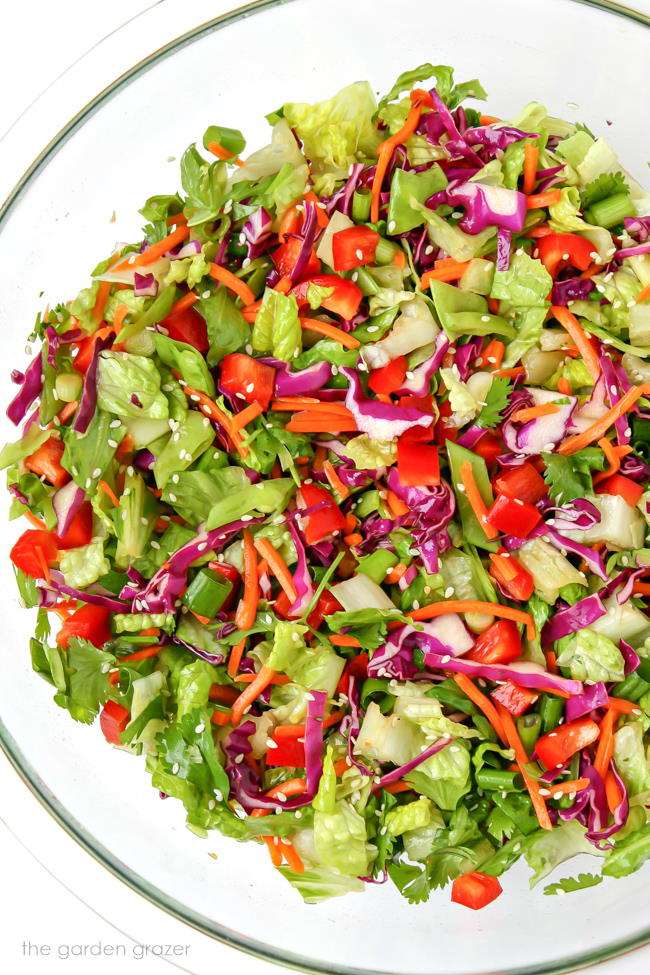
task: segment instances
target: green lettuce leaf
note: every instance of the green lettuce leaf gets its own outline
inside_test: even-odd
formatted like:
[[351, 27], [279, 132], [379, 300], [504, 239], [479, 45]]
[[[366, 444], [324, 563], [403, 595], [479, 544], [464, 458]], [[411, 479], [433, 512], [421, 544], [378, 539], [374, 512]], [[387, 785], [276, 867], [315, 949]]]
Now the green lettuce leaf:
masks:
[[282, 294], [272, 289], [266, 289], [253, 328], [251, 340], [254, 349], [259, 352], [272, 352], [275, 357], [288, 362], [300, 354], [302, 343], [302, 331], [295, 297]]
[[613, 758], [617, 769], [626, 786], [629, 795], [634, 796], [650, 788], [650, 770], [648, 766], [644, 741], [644, 721], [636, 720], [627, 723], [616, 732], [614, 738], [614, 751]]
[[543, 831], [541, 835], [533, 834], [536, 838], [525, 848], [524, 855], [529, 866], [533, 871], [533, 875], [530, 881], [531, 888], [541, 881], [560, 864], [579, 854], [588, 854], [594, 856], [604, 856], [604, 853], [599, 850], [585, 838], [585, 828], [576, 820], [570, 820], [554, 827], [552, 831]]
[[[100, 353], [97, 377], [97, 404], [100, 409], [125, 417], [136, 417], [143, 416], [152, 419], [168, 419], [168, 403], [160, 388], [160, 375], [153, 360], [144, 356], [121, 352], [105, 351]], [[137, 398], [136, 402], [131, 401], [133, 396]]]
[[171, 369], [176, 370], [187, 384], [211, 397], [215, 396], [215, 386], [207, 365], [202, 355], [196, 349], [189, 345], [172, 339], [159, 333], [155, 333], [156, 352], [160, 360]]
[[396, 808], [387, 813], [385, 819], [385, 825], [392, 836], [397, 837], [408, 831], [426, 827], [432, 822], [434, 808], [432, 802], [426, 797], [422, 796], [417, 800], [407, 803]]
[[627, 876], [640, 868], [650, 857], [650, 822], [638, 829], [617, 842], [614, 849], [608, 853], [602, 871], [603, 875], [619, 878]]
[[27, 432], [22, 438], [15, 442], [6, 444], [0, 452], [0, 470], [17, 464], [38, 449], [51, 435], [51, 431], [47, 430], [41, 430], [37, 423], [31, 424]]
[[214, 432], [209, 420], [197, 411], [190, 410], [176, 426], [165, 447], [157, 456], [153, 469], [156, 482], [159, 488], [165, 488], [170, 478], [176, 473], [185, 470], [198, 459], [211, 444], [214, 438]]
[[114, 416], [98, 408], [94, 413], [87, 431], [84, 435], [80, 435], [70, 427], [66, 427], [63, 433], [65, 448], [61, 460], [62, 466], [67, 470], [78, 485], [88, 492], [94, 491], [97, 481], [102, 478], [113, 458], [116, 450], [125, 434], [125, 427], [116, 420]]
[[303, 639], [308, 627], [280, 620], [276, 625], [272, 650], [266, 662], [273, 669], [286, 673], [292, 680], [309, 690], [325, 690], [329, 697], [333, 697], [345, 664], [344, 660], [331, 650], [321, 644], [307, 645]]
[[118, 542], [115, 555], [115, 564], [121, 568], [126, 568], [131, 562], [144, 554], [157, 519], [157, 501], [146, 488], [144, 478], [129, 467], [125, 476], [124, 489], [119, 500], [119, 504], [114, 513], [114, 524]]
[[559, 666], [568, 668], [573, 679], [594, 683], [598, 682], [621, 681], [624, 676], [624, 659], [616, 644], [611, 639], [585, 626], [570, 638], [558, 657]]
[[188, 217], [188, 225], [192, 227], [215, 219], [219, 214], [225, 199], [227, 180], [227, 166], [222, 160], [209, 163], [203, 159], [193, 143], [183, 154], [180, 166], [182, 187], [187, 197], [184, 206], [184, 211]]
[[202, 297], [194, 306], [195, 310], [205, 319], [210, 346], [206, 357], [209, 367], [217, 365], [226, 355], [238, 351], [249, 341], [250, 327], [230, 297], [225, 286], [220, 286], [208, 297]]
[[367, 840], [366, 825], [364, 817], [358, 813], [350, 803], [341, 800], [335, 803], [334, 812], [316, 811], [314, 818], [314, 839], [315, 851], [320, 863], [326, 867], [336, 870], [346, 876], [360, 877], [369, 875], [371, 850]]
[[503, 271], [495, 270], [491, 294], [492, 298], [507, 301], [511, 304], [522, 308], [527, 307], [538, 307], [544, 305], [553, 285], [553, 280], [540, 260], [532, 258], [522, 250], [517, 250], [512, 255], [508, 270]]
[[243, 488], [238, 496], [223, 499], [213, 506], [208, 517], [206, 526], [208, 530], [218, 527], [239, 518], [244, 514], [259, 512], [265, 514], [270, 514], [284, 510], [289, 499], [296, 487], [292, 479], [285, 478], [276, 478]]
[[95, 582], [103, 575], [110, 571], [111, 565], [104, 553], [104, 539], [95, 539], [86, 545], [62, 551], [60, 555], [60, 569], [64, 576], [67, 585], [76, 588], [83, 588]]

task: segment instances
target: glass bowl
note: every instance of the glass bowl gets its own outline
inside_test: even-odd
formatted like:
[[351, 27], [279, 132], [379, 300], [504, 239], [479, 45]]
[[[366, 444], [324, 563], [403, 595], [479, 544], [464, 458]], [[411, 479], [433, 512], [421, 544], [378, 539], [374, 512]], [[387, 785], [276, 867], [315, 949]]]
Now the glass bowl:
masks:
[[[208, 123], [242, 127], [252, 148], [267, 141], [266, 114], [287, 100], [317, 100], [355, 80], [369, 78], [377, 91], [386, 90], [400, 72], [426, 61], [455, 65], [459, 79], [479, 77], [489, 93], [488, 109], [508, 118], [530, 99], [544, 102], [551, 113], [584, 122], [597, 132], [607, 132], [626, 167], [642, 179], [649, 147], [642, 140], [650, 20], [638, 12], [596, 0], [546, 0], [542, 7], [531, 0], [456, 0], [451, 4], [379, 0], [264, 0], [214, 19], [214, 2], [164, 0], [106, 40], [50, 90], [5, 139], [3, 159], [26, 164], [25, 149], [61, 123], [64, 127], [34, 162], [0, 212], [0, 266], [3, 272], [0, 330], [5, 368], [0, 387], [3, 403], [10, 397], [9, 370], [25, 362], [24, 339], [40, 307], [73, 296], [86, 283], [89, 270], [120, 240], [136, 239], [142, 222], [136, 211], [149, 195], [178, 189], [178, 159], [188, 143], [199, 139]], [[373, 972], [419, 975], [560, 972], [606, 958], [650, 941], [645, 895], [650, 869], [570, 896], [570, 902], [528, 889], [528, 870], [520, 864], [505, 876], [503, 897], [477, 915], [449, 903], [449, 891], [434, 893], [428, 903], [410, 907], [389, 885], [369, 887], [364, 893], [310, 907], [274, 872], [262, 848], [211, 836], [208, 845], [184, 828], [183, 808], [174, 800], [160, 802], [139, 760], [105, 746], [99, 729], [76, 724], [51, 702], [51, 688], [31, 671], [27, 651], [33, 616], [20, 609], [8, 560], [0, 560], [5, 619], [0, 735], [4, 750], [39, 799], [82, 846], [122, 880], [163, 909], [214, 938], [268, 959], [307, 970], [332, 973]], [[5, 553], [18, 528], [2, 521], [2, 548]], [[102, 92], [66, 123], [87, 93]], [[586, 857], [563, 872], [590, 869], [594, 861]], [[2, 439], [14, 438], [6, 422]]]

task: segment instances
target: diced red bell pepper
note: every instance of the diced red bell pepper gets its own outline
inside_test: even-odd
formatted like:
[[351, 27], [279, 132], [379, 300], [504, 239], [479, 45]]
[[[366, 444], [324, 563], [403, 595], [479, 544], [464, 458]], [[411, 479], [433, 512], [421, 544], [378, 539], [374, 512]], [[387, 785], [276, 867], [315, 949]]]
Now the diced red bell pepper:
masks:
[[307, 294], [310, 284], [323, 288], [333, 289], [330, 295], [322, 299], [322, 307], [326, 310], [338, 315], [347, 320], [352, 319], [357, 312], [363, 296], [361, 291], [353, 281], [334, 275], [323, 274], [314, 276], [301, 281], [296, 287], [292, 288], [290, 292], [296, 299], [299, 305], [307, 304]]
[[103, 607], [90, 604], [85, 604], [75, 611], [63, 624], [57, 636], [56, 640], [58, 647], [67, 648], [70, 637], [78, 637], [88, 641], [96, 647], [100, 648], [111, 639], [112, 635], [109, 628], [110, 610]]
[[409, 429], [402, 435], [400, 439], [402, 443], [430, 443], [434, 438], [434, 432], [436, 428], [433, 421], [433, 417], [435, 413], [432, 396], [419, 397], [407, 395], [408, 396], [401, 396], [398, 400], [398, 406], [404, 408], [410, 408], [417, 409], [432, 416], [432, 421], [431, 425], [425, 428], [418, 426], [414, 426]]
[[95, 345], [98, 340], [106, 338], [110, 335], [115, 334], [115, 329], [111, 326], [105, 326], [96, 330], [91, 336], [79, 341], [77, 348], [77, 354], [73, 361], [73, 368], [84, 375], [93, 358]]
[[232, 583], [232, 589], [224, 601], [220, 610], [224, 612], [228, 611], [235, 602], [238, 596], [241, 583], [241, 576], [238, 570], [232, 564], [217, 561], [213, 561], [208, 564], [211, 570], [220, 574], [227, 580]]
[[177, 311], [173, 311], [160, 323], [167, 331], [170, 338], [187, 344], [195, 348], [201, 353], [205, 353], [209, 347], [206, 321], [199, 312], [192, 307], [187, 307]]
[[350, 678], [354, 678], [364, 680], [367, 676], [367, 671], [369, 660], [368, 654], [364, 652], [348, 660], [343, 671], [337, 687], [337, 693], [342, 693], [347, 695], [349, 691]]
[[458, 437], [458, 429], [448, 423], [453, 411], [448, 400], [439, 404], [439, 418], [436, 423], [434, 436], [435, 442], [438, 446], [444, 447], [446, 440], [455, 441]]
[[454, 878], [452, 886], [451, 901], [474, 910], [479, 910], [496, 899], [502, 892], [502, 888], [498, 878], [476, 871]]
[[615, 495], [621, 497], [632, 507], [637, 506], [644, 492], [644, 487], [631, 479], [622, 475], [617, 473], [596, 485], [596, 494], [606, 494]]
[[488, 432], [479, 439], [472, 449], [477, 454], [483, 458], [488, 468], [492, 467], [496, 462], [497, 457], [504, 453], [505, 449], [499, 438]]
[[90, 502], [83, 502], [83, 503], [73, 518], [69, 528], [63, 536], [57, 535], [56, 537], [57, 545], [60, 550], [64, 550], [76, 548], [90, 543], [93, 533], [93, 512]]
[[490, 554], [491, 565], [490, 572], [492, 576], [513, 599], [521, 601], [527, 600], [532, 596], [534, 589], [534, 581], [532, 576], [528, 571], [514, 556], [502, 549], [498, 553]]
[[[307, 618], [307, 622], [310, 627], [315, 630], [319, 629], [325, 618], [333, 613], [343, 609], [342, 605], [330, 591], [326, 590], [321, 595], [315, 607]], [[277, 615], [284, 619], [292, 618], [289, 614], [289, 609], [292, 604], [290, 599], [282, 589], [274, 601], [274, 610]]]
[[249, 403], [257, 402], [266, 410], [274, 393], [276, 371], [273, 366], [263, 363], [248, 355], [240, 353], [233, 353], [226, 356], [221, 363], [221, 385], [228, 393]]
[[59, 438], [52, 436], [34, 452], [25, 459], [25, 465], [28, 470], [40, 477], [44, 477], [53, 486], [60, 487], [71, 481], [71, 475], [62, 467], [60, 462], [65, 448], [63, 443]]
[[117, 745], [121, 745], [121, 733], [124, 731], [130, 720], [130, 713], [128, 709], [113, 700], [108, 700], [103, 707], [99, 719], [101, 729], [107, 742]]
[[334, 233], [331, 240], [332, 246], [333, 269], [338, 272], [345, 271], [373, 263], [380, 237], [377, 232], [366, 226], [354, 226]]
[[477, 662], [488, 664], [504, 664], [509, 663], [519, 658], [522, 652], [521, 638], [515, 622], [509, 620], [497, 620], [478, 636], [473, 648], [465, 657]]
[[405, 486], [434, 486], [440, 484], [440, 469], [438, 447], [419, 443], [405, 442], [400, 438], [397, 445], [397, 470], [400, 483]]
[[600, 730], [598, 724], [589, 717], [583, 717], [561, 725], [536, 740], [535, 751], [537, 756], [548, 769], [555, 768], [562, 765], [575, 754], [596, 741], [599, 736]]
[[35, 529], [28, 529], [16, 541], [10, 552], [10, 560], [27, 575], [33, 578], [43, 578], [45, 574], [44, 564], [49, 568], [58, 561], [58, 548], [56, 538], [52, 533], [45, 530]]
[[587, 269], [593, 261], [594, 244], [589, 240], [576, 234], [548, 234], [537, 241], [536, 249], [540, 260], [554, 280], [561, 266], [570, 266], [583, 271]]
[[522, 687], [513, 681], [508, 680], [503, 684], [499, 685], [492, 693], [492, 697], [511, 713], [515, 716], [521, 716], [538, 698], [538, 694], [526, 688]]
[[502, 471], [493, 479], [493, 485], [495, 492], [533, 505], [547, 494], [548, 489], [543, 479], [530, 462], [524, 462], [521, 466]]
[[368, 385], [371, 390], [378, 394], [389, 395], [401, 387], [405, 378], [407, 367], [407, 361], [406, 356], [399, 356], [383, 367], [373, 370], [369, 376]]
[[312, 545], [336, 532], [342, 532], [345, 527], [345, 519], [330, 493], [326, 489], [314, 484], [307, 484], [303, 483], [299, 491], [305, 508], [310, 508], [322, 504], [321, 508], [306, 515], [302, 519], [304, 534], [308, 544]]
[[487, 516], [487, 521], [501, 532], [519, 538], [526, 538], [541, 520], [541, 513], [532, 505], [517, 499], [511, 498], [504, 494], [498, 494], [495, 501], [488, 511]]
[[[279, 274], [283, 276], [290, 275], [294, 270], [303, 246], [302, 240], [296, 237], [290, 237], [272, 253], [272, 258]], [[321, 268], [321, 264], [312, 247], [308, 260], [301, 277], [308, 278], [318, 274]]]
[[266, 753], [265, 760], [267, 767], [285, 767], [304, 768], [306, 762], [304, 742], [300, 741], [295, 738], [283, 737], [278, 739], [272, 738], [274, 745], [269, 747]]

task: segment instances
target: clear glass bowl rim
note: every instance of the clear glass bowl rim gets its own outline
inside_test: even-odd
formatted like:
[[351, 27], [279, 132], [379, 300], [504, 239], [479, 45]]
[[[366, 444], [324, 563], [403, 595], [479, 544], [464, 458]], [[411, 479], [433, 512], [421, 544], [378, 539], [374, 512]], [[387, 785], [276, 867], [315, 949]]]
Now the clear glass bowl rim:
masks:
[[[96, 840], [56, 797], [41, 778], [38, 772], [26, 758], [0, 716], [0, 746], [17, 773], [34, 796], [66, 832], [88, 853], [115, 876], [154, 905], [200, 932], [224, 944], [265, 960], [303, 971], [331, 975], [393, 975], [389, 972], [341, 965], [335, 968], [295, 953], [279, 951], [272, 946], [241, 935], [190, 909], [146, 880], [113, 855], [110, 850]], [[181, 48], [211, 33], [259, 12], [290, 3], [295, 0], [255, 0], [202, 23], [181, 34], [143, 58], [116, 78], [86, 104], [58, 131], [27, 168], [0, 207], [0, 234], [13, 207], [52, 158], [86, 120], [133, 80]], [[514, 969], [500, 969], [491, 975], [557, 975], [600, 963], [650, 944], [650, 925], [638, 933], [602, 948], [546, 963]], [[607, 0], [564, 0], [567, 2], [604, 11], [650, 29], [650, 16], [633, 8]], [[22, 113], [26, 118], [45, 93], [56, 87], [61, 75]], [[152, 14], [159, 3], [169, 0], [160, 0], [129, 21]], [[100, 49], [107, 37], [94, 44], [93, 51]], [[125, 24], [107, 36], [115, 36], [124, 28]], [[0, 145], [10, 133], [11, 129], [0, 140]], [[85, 55], [71, 67], [85, 59]]]

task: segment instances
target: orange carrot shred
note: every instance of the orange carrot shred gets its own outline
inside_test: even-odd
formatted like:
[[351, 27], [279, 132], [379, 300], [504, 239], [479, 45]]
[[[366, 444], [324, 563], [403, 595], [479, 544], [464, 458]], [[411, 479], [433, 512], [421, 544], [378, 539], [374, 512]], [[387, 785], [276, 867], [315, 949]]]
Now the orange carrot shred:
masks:
[[147, 248], [138, 255], [130, 254], [116, 266], [109, 268], [110, 271], [120, 271], [136, 269], [143, 266], [148, 266], [154, 263], [168, 251], [183, 241], [189, 236], [190, 230], [187, 226], [181, 225], [160, 241]]
[[255, 302], [255, 296], [247, 284], [227, 269], [215, 263], [210, 265], [209, 273], [213, 279], [223, 284], [240, 298], [245, 305], [249, 305]]
[[323, 470], [332, 489], [343, 499], [347, 498], [350, 493], [349, 489], [340, 479], [332, 463], [328, 460], [326, 460], [323, 465]]
[[102, 491], [109, 499], [115, 507], [119, 506], [119, 499], [113, 490], [107, 482], [103, 480], [99, 480], [97, 485], [98, 489]]
[[92, 315], [97, 323], [102, 322], [105, 307], [112, 287], [111, 282], [103, 281], [99, 284], [95, 303], [92, 310]]
[[581, 354], [592, 379], [597, 382], [601, 371], [598, 356], [589, 338], [575, 316], [567, 309], [561, 306], [551, 306], [551, 314], [568, 333]]
[[471, 612], [492, 615], [525, 624], [528, 639], [534, 639], [536, 631], [535, 623], [530, 615], [522, 610], [485, 601], [473, 600], [447, 600], [443, 602], [433, 603], [418, 609], [408, 611], [405, 615], [419, 621], [433, 618], [450, 613], [466, 613]]
[[489, 523], [487, 516], [488, 510], [477, 486], [473, 473], [472, 466], [470, 461], [463, 461], [460, 466], [460, 475], [467, 499], [478, 522], [488, 539], [492, 539], [497, 537], [499, 533], [497, 529]]
[[629, 412], [638, 399], [650, 394], [650, 384], [644, 384], [637, 386], [633, 386], [623, 395], [619, 401], [582, 433], [567, 438], [559, 447], [559, 453], [566, 455], [570, 455], [580, 450], [604, 436], [607, 431], [620, 417]]
[[233, 704], [232, 709], [232, 720], [235, 725], [239, 723], [244, 713], [248, 709], [271, 682], [277, 672], [264, 664], [257, 674], [253, 682], [249, 684]]
[[419, 122], [422, 110], [422, 103], [416, 99], [411, 106], [406, 121], [400, 130], [378, 146], [378, 157], [371, 190], [371, 211], [370, 216], [371, 222], [375, 223], [379, 220], [380, 197], [382, 186], [394, 148], [404, 142], [408, 137], [414, 133]]
[[236, 611], [235, 620], [237, 627], [241, 630], [247, 630], [251, 629], [255, 621], [259, 599], [259, 583], [257, 569], [257, 558], [256, 549], [249, 529], [243, 528], [243, 557], [244, 593]]
[[650, 284], [648, 284], [640, 291], [636, 299], [636, 303], [638, 304], [650, 298]]
[[516, 411], [512, 414], [511, 419], [518, 422], [526, 422], [541, 417], [559, 412], [560, 408], [558, 405], [550, 403], [521, 409]]
[[349, 349], [355, 349], [360, 346], [360, 342], [351, 334], [345, 332], [330, 323], [306, 317], [300, 317], [300, 321], [303, 328], [322, 335], [336, 342]]
[[523, 184], [522, 188], [524, 194], [529, 195], [533, 193], [537, 175], [537, 171], [539, 152], [538, 146], [530, 142], [526, 142], [524, 149]]
[[600, 723], [600, 734], [596, 754], [593, 765], [600, 776], [604, 779], [612, 757], [614, 748], [614, 729], [619, 713], [612, 709], [608, 709]]
[[231, 424], [231, 429], [238, 431], [242, 429], [251, 421], [263, 413], [263, 408], [260, 403], [254, 402], [232, 417]]
[[506, 744], [507, 742], [503, 724], [495, 707], [488, 697], [478, 689], [467, 675], [456, 673], [453, 676], [454, 681], [465, 694], [483, 713], [503, 743]]
[[293, 604], [297, 599], [297, 593], [291, 573], [282, 557], [267, 538], [260, 537], [255, 539], [254, 543], [255, 547], [261, 556], [267, 560], [270, 569], [280, 584], [280, 585]]
[[539, 784], [529, 776], [525, 768], [528, 758], [520, 738], [511, 714], [501, 705], [497, 703], [497, 709], [502, 722], [504, 731], [508, 744], [514, 751], [516, 761], [530, 795], [532, 804], [541, 827], [548, 830], [552, 830], [552, 825], [544, 799], [539, 793]]
[[558, 203], [561, 201], [561, 191], [559, 189], [528, 196], [526, 202], [527, 209], [531, 209], [549, 207]]

